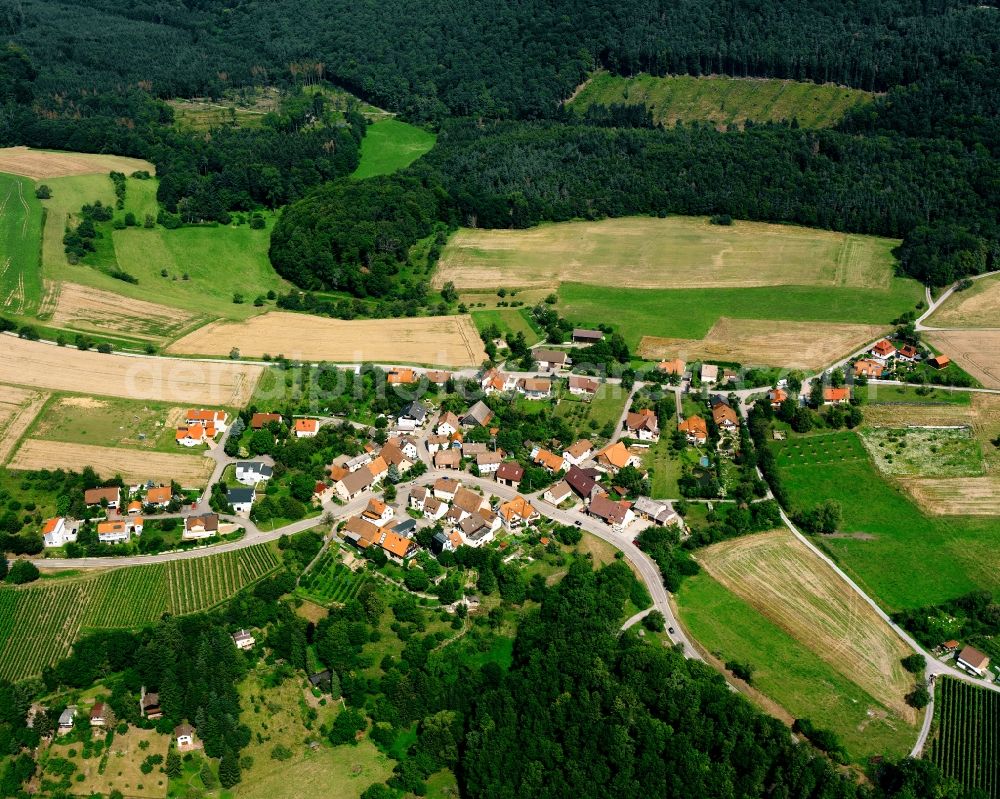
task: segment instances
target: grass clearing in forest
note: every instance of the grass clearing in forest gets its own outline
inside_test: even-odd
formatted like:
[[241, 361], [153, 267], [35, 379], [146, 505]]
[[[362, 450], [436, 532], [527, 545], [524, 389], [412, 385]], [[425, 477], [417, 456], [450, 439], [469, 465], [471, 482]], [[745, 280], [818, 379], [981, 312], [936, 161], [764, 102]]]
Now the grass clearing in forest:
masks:
[[436, 140], [436, 135], [422, 128], [391, 118], [385, 118], [370, 124], [361, 143], [360, 156], [360, 163], [351, 177], [355, 179], [362, 179], [379, 175], [391, 174], [406, 167], [432, 149]]
[[748, 120], [757, 123], [795, 120], [804, 128], [828, 127], [837, 123], [847, 112], [872, 100], [874, 96], [870, 92], [828, 84], [772, 79], [680, 75], [659, 77], [645, 74], [625, 78], [600, 71], [584, 84], [567, 105], [582, 115], [591, 106], [623, 104], [645, 106], [651, 111], [654, 121], [666, 127], [672, 127], [678, 122], [710, 122], [720, 129], [733, 125], [743, 127]]

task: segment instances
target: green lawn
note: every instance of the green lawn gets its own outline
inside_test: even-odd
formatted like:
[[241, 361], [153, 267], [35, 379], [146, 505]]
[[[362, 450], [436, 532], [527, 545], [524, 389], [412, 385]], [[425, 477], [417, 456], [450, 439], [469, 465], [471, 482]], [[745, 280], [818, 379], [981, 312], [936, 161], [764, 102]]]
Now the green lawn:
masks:
[[913, 309], [922, 296], [920, 285], [914, 280], [893, 278], [889, 290], [840, 287], [793, 286], [710, 289], [633, 289], [565, 282], [559, 289], [559, 310], [575, 324], [592, 326], [602, 322], [609, 323], [622, 333], [630, 347], [635, 348], [643, 335], [673, 338], [703, 338], [720, 317], [772, 320], [886, 324], [905, 310]]
[[659, 441], [651, 445], [644, 458], [643, 464], [651, 473], [651, 497], [659, 499], [680, 498], [678, 481], [682, 473], [682, 461], [670, 448], [669, 436], [664, 433]]
[[870, 708], [881, 714], [888, 712], [876, 700], [768, 619], [706, 574], [702, 573], [686, 579], [675, 596], [684, 624], [698, 642], [724, 662], [731, 659], [749, 663], [754, 667], [753, 686], [787, 710], [795, 718], [810, 718], [817, 726], [835, 731], [854, 760], [861, 761], [873, 755], [904, 756], [916, 738], [916, 731], [897, 718], [885, 719], [867, 716]]
[[847, 111], [873, 99], [870, 93], [850, 88], [784, 80], [751, 78], [674, 76], [659, 77], [643, 74], [628, 78], [598, 72], [569, 105], [581, 114], [593, 105], [627, 104], [648, 106], [656, 122], [672, 127], [676, 122], [711, 122], [721, 127], [731, 124], [743, 125], [747, 120], [761, 122], [797, 119], [802, 127], [827, 127], [837, 123]]
[[528, 344], [530, 346], [540, 341], [542, 337], [531, 325], [528, 318], [529, 310], [520, 308], [500, 308], [487, 310], [472, 310], [471, 317], [478, 330], [481, 331], [494, 324], [505, 334], [510, 333], [523, 333]]
[[952, 391], [936, 388], [927, 387], [920, 389], [914, 386], [898, 386], [874, 384], [863, 389], [866, 400], [869, 404], [890, 404], [895, 403], [918, 404], [935, 404], [970, 405], [972, 394], [966, 391]]
[[784, 486], [794, 507], [807, 508], [829, 498], [839, 501], [844, 515], [838, 537], [823, 537], [820, 542], [849, 574], [888, 611], [940, 603], [977, 589], [1000, 590], [1000, 556], [995, 545], [996, 520], [988, 517], [926, 517], [902, 489], [876, 471], [855, 432], [843, 432], [790, 439], [775, 446]]
[[0, 173], [0, 310], [17, 315], [32, 314], [37, 310], [42, 293], [39, 246], [42, 222], [42, 210], [40, 202], [35, 195], [35, 183], [27, 178]]
[[602, 384], [593, 398], [589, 402], [570, 394], [567, 390], [563, 392], [559, 404], [555, 410], [557, 416], [564, 417], [575, 430], [578, 437], [611, 436], [607, 431], [609, 425], [613, 428], [621, 417], [628, 394], [620, 386], [611, 384]]
[[423, 129], [392, 118], [386, 118], [378, 121], [370, 125], [362, 142], [360, 164], [351, 176], [356, 179], [362, 179], [378, 175], [390, 174], [409, 165], [430, 150], [436, 141], [436, 135]]

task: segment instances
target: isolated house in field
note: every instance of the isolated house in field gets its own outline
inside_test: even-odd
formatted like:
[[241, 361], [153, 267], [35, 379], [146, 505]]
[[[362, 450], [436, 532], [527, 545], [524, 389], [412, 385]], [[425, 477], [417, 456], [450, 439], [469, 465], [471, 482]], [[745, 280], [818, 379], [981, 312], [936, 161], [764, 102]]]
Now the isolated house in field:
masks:
[[47, 520], [44, 524], [41, 531], [45, 547], [59, 547], [77, 540], [77, 532], [75, 527], [70, 527], [64, 517], [55, 517]]
[[578, 466], [590, 457], [593, 451], [593, 446], [592, 442], [586, 439], [580, 439], [574, 443], [562, 453], [564, 458], [569, 464]]
[[856, 361], [854, 365], [853, 370], [855, 376], [862, 376], [868, 378], [879, 378], [883, 375], [884, 365], [874, 360], [865, 359]]
[[187, 425], [191, 425], [200, 424], [206, 428], [212, 428], [217, 432], [225, 432], [228, 422], [228, 414], [223, 411], [216, 411], [201, 409], [189, 409], [186, 414], [185, 419]]
[[190, 448], [204, 444], [214, 439], [217, 432], [214, 427], [206, 427], [200, 424], [195, 424], [191, 425], [178, 427], [175, 434], [175, 440], [178, 445]]
[[599, 494], [592, 499], [587, 510], [589, 514], [601, 520], [607, 524], [614, 530], [619, 531], [625, 528], [634, 518], [634, 513], [629, 502], [612, 500], [607, 494]]
[[959, 667], [980, 677], [985, 677], [988, 672], [990, 658], [967, 644], [959, 653], [956, 658], [956, 665]]
[[215, 513], [207, 513], [200, 515], [194, 515], [185, 517], [184, 526], [184, 531], [181, 537], [186, 540], [192, 540], [209, 538], [217, 535], [219, 527], [219, 516]]
[[496, 481], [501, 484], [517, 489], [524, 475], [524, 468], [518, 463], [514, 461], [508, 461], [501, 464], [498, 468], [496, 474]]
[[940, 355], [929, 358], [927, 362], [932, 368], [939, 369], [945, 369], [951, 362], [949, 356], [945, 355]]
[[75, 705], [70, 705], [65, 708], [60, 715], [58, 721], [58, 727], [60, 732], [65, 732], [69, 730], [73, 727], [77, 709]]
[[237, 481], [245, 485], [253, 486], [260, 482], [269, 480], [273, 475], [273, 471], [272, 467], [260, 461], [242, 461], [236, 463], [235, 472]]
[[718, 380], [719, 366], [711, 364], [702, 364], [700, 370], [700, 379], [703, 384], [715, 384]]
[[490, 408], [484, 402], [480, 400], [470, 407], [462, 418], [461, 422], [464, 427], [485, 427], [492, 419], [494, 414]]
[[784, 401], [788, 399], [788, 393], [784, 389], [778, 388], [768, 392], [768, 399], [773, 410], [774, 409], [778, 409]]
[[296, 438], [309, 438], [314, 437], [318, 434], [319, 428], [319, 421], [315, 419], [298, 418], [293, 421], [293, 430]]
[[568, 379], [568, 387], [571, 394], [590, 398], [594, 396], [600, 387], [600, 383], [595, 379], [577, 375], [571, 375]]
[[254, 413], [251, 418], [250, 426], [252, 430], [258, 430], [263, 428], [272, 422], [281, 424], [282, 420], [282, 416], [277, 413]]
[[832, 387], [825, 387], [823, 390], [823, 405], [837, 405], [849, 403], [850, 398], [850, 390], [847, 386], [838, 388]]
[[450, 411], [446, 411], [439, 416], [435, 428], [436, 435], [448, 437], [454, 435], [461, 428], [461, 423], [456, 414]]
[[355, 471], [350, 471], [339, 480], [334, 483], [334, 488], [338, 496], [348, 502], [358, 496], [366, 490], [373, 484], [374, 480], [372, 473], [366, 468], [360, 468]]
[[159, 487], [151, 487], [147, 489], [144, 499], [145, 504], [163, 508], [169, 505], [172, 499], [172, 489], [169, 485]]
[[536, 349], [532, 351], [532, 357], [538, 362], [540, 370], [550, 372], [554, 372], [569, 366], [572, 362], [567, 353], [562, 351], [547, 349]]
[[102, 702], [98, 702], [93, 705], [90, 713], [89, 722], [91, 727], [103, 727], [106, 725], [108, 714], [107, 706]]
[[253, 503], [256, 497], [254, 488], [250, 487], [245, 487], [235, 488], [228, 489], [227, 496], [227, 501], [233, 508], [235, 513], [241, 515], [248, 515], [251, 511]]
[[542, 498], [548, 502], [557, 506], [574, 496], [572, 490], [566, 481], [562, 480], [549, 487], [543, 494]]
[[106, 504], [109, 509], [117, 509], [120, 504], [120, 488], [115, 485], [110, 487], [89, 489], [84, 492], [84, 501], [87, 506], [101, 505], [103, 500]]
[[243, 650], [250, 650], [255, 644], [255, 640], [254, 636], [245, 630], [241, 629], [232, 635], [233, 642], [238, 649]]
[[874, 358], [884, 363], [895, 356], [897, 350], [892, 343], [886, 339], [882, 339], [873, 346], [870, 351]]
[[678, 429], [683, 432], [690, 443], [699, 444], [704, 444], [707, 440], [708, 433], [706, 421], [701, 417], [697, 415], [692, 415], [678, 424]]
[[594, 344], [604, 339], [604, 333], [599, 330], [577, 328], [572, 331], [572, 341], [576, 343], [589, 344]]
[[417, 401], [413, 401], [404, 406], [397, 419], [397, 427], [401, 430], [411, 431], [421, 426], [426, 418], [428, 410], [423, 404]]
[[626, 415], [625, 428], [629, 435], [637, 438], [641, 441], [654, 442], [659, 441], [659, 427], [656, 413], [650, 409], [643, 409], [637, 412], [631, 412]]
[[712, 411], [714, 422], [719, 428], [728, 432], [735, 432], [739, 427], [739, 418], [736, 412], [727, 404], [717, 404]]
[[160, 706], [160, 700], [157, 692], [146, 692], [144, 687], [141, 692], [140, 703], [141, 715], [145, 718], [152, 720], [156, 720], [162, 718], [162, 710]]

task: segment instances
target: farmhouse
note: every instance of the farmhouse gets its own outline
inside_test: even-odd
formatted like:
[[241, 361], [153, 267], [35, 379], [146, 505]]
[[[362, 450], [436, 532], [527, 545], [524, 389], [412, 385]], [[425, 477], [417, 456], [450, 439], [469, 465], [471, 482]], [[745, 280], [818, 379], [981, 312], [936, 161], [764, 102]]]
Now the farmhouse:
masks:
[[927, 363], [935, 369], [945, 369], [951, 362], [949, 356], [945, 355], [939, 355], [928, 359]]
[[160, 507], [166, 507], [172, 501], [172, 488], [168, 486], [154, 487], [156, 486], [147, 489], [144, 499], [145, 504]]
[[569, 464], [578, 466], [592, 455], [593, 447], [592, 442], [586, 439], [581, 439], [572, 444], [568, 449], [563, 452], [563, 457]]
[[707, 440], [707, 423], [703, 418], [697, 415], [694, 415], [682, 421], [678, 425], [678, 429], [685, 434], [688, 441], [695, 444], [704, 444]]
[[314, 437], [318, 434], [319, 428], [319, 421], [315, 419], [299, 418], [294, 420], [293, 426], [294, 432], [296, 438], [309, 438]]
[[956, 666], [970, 672], [980, 677], [985, 677], [988, 671], [990, 661], [989, 657], [970, 646], [966, 645], [959, 653], [956, 658]]
[[539, 519], [540, 515], [534, 507], [522, 496], [518, 495], [512, 500], [501, 505], [498, 512], [507, 530], [511, 532], [531, 524]]
[[485, 427], [493, 417], [493, 411], [481, 400], [472, 405], [463, 417], [461, 422], [464, 427]]
[[461, 462], [461, 454], [460, 450], [453, 448], [448, 448], [434, 453], [433, 458], [434, 467], [438, 469], [442, 469], [459, 470]]
[[175, 438], [176, 443], [182, 446], [189, 447], [195, 447], [214, 439], [217, 432], [214, 427], [205, 427], [199, 423], [194, 425], [177, 427]]
[[896, 349], [888, 339], [881, 339], [872, 347], [870, 351], [874, 358], [882, 362], [884, 362], [894, 357], [896, 353]]
[[241, 629], [232, 635], [233, 641], [237, 648], [244, 650], [250, 649], [254, 646], [255, 642], [254, 636], [245, 630]]
[[200, 515], [194, 515], [185, 517], [182, 538], [186, 540], [192, 540], [208, 538], [217, 535], [219, 527], [219, 516], [215, 513], [207, 513]]
[[552, 384], [551, 380], [540, 378], [525, 378], [518, 382], [518, 389], [527, 399], [545, 399], [551, 396]]
[[524, 475], [524, 469], [519, 463], [512, 461], [508, 461], [501, 464], [497, 470], [496, 475], [496, 479], [498, 483], [517, 489]]
[[659, 427], [656, 413], [650, 409], [643, 409], [637, 412], [629, 412], [626, 416], [625, 427], [629, 434], [643, 441], [655, 442], [659, 440]]
[[777, 388], [768, 392], [768, 399], [772, 408], [776, 409], [780, 408], [781, 404], [788, 399], [788, 393], [783, 389]]
[[848, 387], [824, 387], [823, 392], [823, 401], [824, 405], [836, 405], [849, 403], [850, 397], [850, 391]]
[[718, 374], [719, 368], [717, 365], [709, 364], [702, 364], [700, 370], [700, 379], [703, 384], [712, 384], [718, 382]]
[[411, 431], [422, 425], [428, 413], [428, 409], [421, 403], [414, 400], [406, 405], [401, 411], [397, 419], [397, 427], [401, 430]]
[[572, 333], [572, 341], [578, 343], [592, 344], [604, 340], [604, 333], [599, 330], [585, 329], [575, 328]]
[[663, 361], [657, 364], [657, 370], [667, 375], [672, 375], [683, 376], [687, 364], [681, 359], [673, 359], [675, 360]]
[[594, 497], [589, 504], [587, 512], [591, 515], [602, 520], [616, 531], [620, 531], [634, 519], [634, 514], [631, 508], [631, 503], [624, 501], [612, 501], [605, 492]]
[[587, 377], [575, 375], [571, 375], [568, 379], [568, 387], [571, 394], [579, 396], [593, 397], [599, 388], [600, 384], [597, 380]]
[[638, 497], [633, 506], [634, 512], [641, 518], [646, 519], [658, 525], [663, 526], [674, 524], [683, 527], [683, 522], [670, 503], [665, 501], [656, 501], [646, 497]]
[[62, 517], [55, 517], [47, 520], [44, 524], [41, 531], [45, 547], [59, 547], [71, 542], [75, 542], [77, 538], [77, 531], [75, 527], [71, 528], [67, 523], [66, 519]]
[[565, 477], [565, 481], [576, 494], [586, 501], [589, 501], [600, 489], [599, 485], [593, 477], [585, 471], [576, 466], [572, 466], [568, 471]]
[[878, 378], [882, 376], [885, 367], [877, 361], [869, 359], [863, 359], [855, 362], [853, 369], [855, 376], [862, 376], [868, 378]]
[[549, 487], [544, 493], [542, 498], [548, 502], [557, 506], [568, 499], [572, 496], [572, 490], [569, 485], [564, 479]]
[[445, 411], [439, 417], [436, 423], [435, 430], [438, 436], [444, 436], [446, 437], [454, 435], [460, 428], [460, 422], [456, 414], [450, 411]]
[[84, 492], [84, 501], [87, 506], [91, 506], [105, 504], [108, 509], [117, 509], [120, 503], [120, 489], [116, 486], [109, 487], [89, 489]]
[[628, 466], [637, 467], [641, 462], [640, 458], [631, 454], [622, 442], [615, 442], [609, 444], [599, 451], [596, 457], [596, 461], [598, 465], [608, 471], [614, 473]]
[[228, 414], [223, 411], [215, 411], [200, 409], [188, 409], [185, 419], [188, 426], [200, 424], [207, 429], [212, 428], [219, 432], [225, 432], [228, 420]]
[[413, 369], [405, 368], [398, 368], [394, 369], [390, 369], [386, 372], [387, 382], [390, 385], [411, 385], [419, 382], [419, 375]]
[[715, 424], [720, 428], [730, 432], [739, 428], [739, 419], [735, 411], [727, 404], [720, 403], [714, 407], [712, 413]]
[[272, 467], [260, 461], [241, 461], [236, 464], [235, 471], [237, 481], [245, 485], [253, 486], [260, 482], [269, 480], [273, 476], [273, 471]]
[[227, 503], [233, 507], [235, 513], [245, 515], [250, 513], [255, 497], [255, 489], [251, 487], [246, 487], [242, 488], [232, 488], [227, 491]]
[[562, 351], [547, 349], [537, 349], [532, 351], [532, 355], [542, 371], [553, 372], [557, 371], [566, 367], [572, 363], [566, 352]]
[[282, 421], [282, 416], [277, 413], [254, 413], [251, 418], [250, 428], [254, 430], [259, 430], [271, 423], [276, 423], [280, 424]]

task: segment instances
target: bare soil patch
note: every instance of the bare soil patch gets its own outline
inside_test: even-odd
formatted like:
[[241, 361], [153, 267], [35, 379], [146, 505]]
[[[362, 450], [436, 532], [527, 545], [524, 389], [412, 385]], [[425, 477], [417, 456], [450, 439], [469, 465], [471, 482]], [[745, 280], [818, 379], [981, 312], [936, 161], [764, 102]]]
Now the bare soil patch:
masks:
[[113, 354], [104, 354], [20, 339], [14, 336], [4, 335], [0, 337], [0, 381], [45, 389], [123, 398], [158, 400], [199, 405], [241, 407], [248, 402], [263, 371], [263, 367], [236, 363], [212, 363], [153, 357], [135, 357]]
[[902, 485], [908, 490], [922, 510], [929, 514], [938, 515], [958, 515], [991, 516], [1000, 515], [1000, 476], [992, 476], [942, 479], [930, 478], [913, 478], [901, 480]]
[[697, 558], [710, 575], [883, 704], [911, 723], [916, 719], [915, 711], [905, 703], [904, 697], [911, 687], [912, 680], [899, 663], [910, 652], [900, 639], [856, 593], [824, 563], [785, 529], [723, 542], [703, 550]]
[[56, 301], [51, 321], [56, 326], [96, 332], [115, 333], [159, 343], [177, 335], [196, 321], [199, 317], [179, 309], [167, 307], [156, 303], [126, 298], [110, 292], [73, 283], [62, 283]]
[[705, 360], [735, 361], [746, 364], [812, 369], [821, 368], [879, 336], [886, 328], [874, 325], [734, 319], [722, 317], [709, 331], [703, 339], [675, 339], [643, 336], [637, 353], [645, 359], [654, 360], [681, 358], [688, 361]]
[[6, 461], [14, 447], [41, 409], [49, 395], [44, 393], [13, 386], [0, 385], [0, 466]]
[[86, 466], [92, 466], [103, 478], [110, 478], [119, 474], [129, 482], [152, 480], [158, 483], [167, 483], [173, 479], [187, 487], [202, 487], [212, 471], [213, 461], [198, 455], [172, 454], [33, 439], [24, 441], [7, 468], [18, 470], [54, 469], [58, 468], [79, 471]]
[[387, 363], [412, 363], [455, 367], [478, 366], [486, 357], [481, 340], [469, 316], [432, 317], [346, 321], [284, 312], [271, 312], [240, 322], [216, 322], [196, 330], [170, 345], [166, 351], [180, 354], [227, 355], [234, 346], [243, 356], [258, 357], [268, 354], [303, 360], [354, 363], [368, 361]]
[[961, 292], [954, 292], [927, 320], [928, 326], [951, 328], [979, 328], [1000, 327], [1000, 276], [992, 276], [974, 282], [971, 288]]
[[24, 176], [34, 179], [51, 178], [78, 175], [107, 173], [111, 171], [118, 171], [128, 174], [138, 170], [146, 170], [152, 174], [156, 171], [153, 165], [143, 160], [113, 155], [47, 151], [18, 146], [19, 147], [0, 148], [0, 171]]
[[963, 369], [987, 388], [1000, 388], [1000, 330], [955, 330], [953, 331], [936, 331], [925, 334], [927, 341], [958, 364]]

